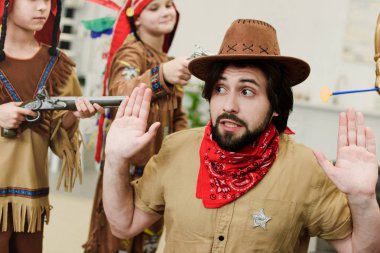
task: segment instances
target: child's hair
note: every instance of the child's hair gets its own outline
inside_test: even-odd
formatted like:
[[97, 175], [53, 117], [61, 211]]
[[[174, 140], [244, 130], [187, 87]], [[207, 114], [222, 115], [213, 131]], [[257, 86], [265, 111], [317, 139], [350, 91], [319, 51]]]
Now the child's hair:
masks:
[[62, 5], [61, 0], [57, 0], [57, 13], [54, 22], [54, 26], [53, 30], [51, 47], [49, 50], [50, 55], [54, 55], [57, 53], [58, 39], [58, 31], [59, 33], [61, 15]]
[[137, 28], [135, 24], [134, 16], [129, 14], [127, 10], [127, 17], [131, 30], [133, 34], [137, 40], [143, 43], [143, 42], [139, 36], [137, 32]]
[[[60, 24], [61, 14], [62, 5], [61, 0], [56, 0], [57, 8], [57, 12], [56, 16], [54, 20], [54, 24], [51, 42], [51, 46], [49, 50], [49, 54], [51, 55], [55, 55], [57, 53], [58, 39], [59, 28]], [[7, 27], [7, 21], [9, 9], [10, 2], [9, 0], [5, 0], [4, 3], [4, 10], [2, 18], [2, 25], [0, 43], [0, 61], [4, 61], [6, 57], [4, 50], [5, 39], [6, 35]]]
[[4, 49], [5, 39], [7, 27], [7, 20], [9, 4], [9, 0], [5, 0], [4, 3], [4, 12], [2, 18], [1, 39], [0, 37], [0, 61], [3, 61], [5, 58], [5, 54]]

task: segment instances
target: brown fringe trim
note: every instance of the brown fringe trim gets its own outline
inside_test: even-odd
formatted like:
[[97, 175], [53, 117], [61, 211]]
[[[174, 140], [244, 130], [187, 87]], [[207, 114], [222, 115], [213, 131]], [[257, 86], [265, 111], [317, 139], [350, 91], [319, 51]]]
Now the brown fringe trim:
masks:
[[[59, 58], [52, 71], [46, 84], [47, 86], [48, 92], [50, 96], [60, 96], [60, 92], [62, 88], [66, 85], [69, 78], [73, 71], [75, 64], [70, 58], [63, 53], [59, 53]], [[52, 116], [52, 112], [44, 112], [41, 114], [41, 118], [38, 122], [32, 123], [22, 124], [21, 131], [28, 127], [39, 134], [48, 138], [49, 136], [49, 132], [51, 125]]]
[[79, 177], [80, 184], [82, 184], [82, 175], [81, 164], [80, 147], [82, 140], [79, 130], [77, 130], [73, 133], [72, 137], [69, 137], [69, 133], [61, 127], [62, 120], [60, 118], [59, 121], [51, 136], [50, 145], [51, 150], [61, 159], [62, 163], [61, 169], [57, 184], [57, 191], [60, 187], [63, 180], [64, 190], [71, 192], [75, 184], [77, 177]]
[[174, 87], [173, 89], [173, 93], [165, 95], [165, 96], [160, 98], [153, 102], [152, 101], [152, 106], [157, 106], [158, 104], [158, 109], [161, 111], [173, 111], [178, 108], [177, 92]]
[[59, 59], [52, 72], [48, 81], [48, 86], [51, 90], [50, 91], [52, 95], [50, 96], [55, 96], [59, 95], [57, 91], [57, 87], [59, 89], [60, 86], [64, 86], [72, 73], [73, 70], [75, 66], [75, 63], [67, 56], [63, 53], [60, 53], [59, 58]]
[[4, 103], [12, 101], [11, 100], [9, 97], [9, 96], [6, 92], [6, 90], [5, 86], [1, 85], [0, 90], [0, 103]]
[[[12, 200], [12, 203], [4, 202], [0, 204], [0, 215], [2, 224], [1, 231], [3, 232], [7, 231], [8, 223], [8, 216], [9, 212], [8, 207], [10, 203], [12, 206], [12, 216], [13, 222], [14, 232], [23, 232], [34, 233], [38, 231], [42, 231], [43, 219], [45, 216], [45, 222], [48, 224], [50, 218], [50, 214], [51, 206], [48, 204], [44, 205], [32, 206], [29, 204], [23, 203], [19, 203]], [[48, 200], [45, 201], [48, 203]]]

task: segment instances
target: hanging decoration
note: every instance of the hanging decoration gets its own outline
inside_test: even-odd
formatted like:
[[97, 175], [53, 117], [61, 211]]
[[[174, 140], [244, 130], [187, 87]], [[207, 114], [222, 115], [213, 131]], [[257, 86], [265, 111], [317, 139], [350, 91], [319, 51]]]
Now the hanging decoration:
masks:
[[105, 18], [92, 19], [94, 20], [81, 21], [87, 30], [91, 31], [91, 38], [97, 38], [102, 36], [103, 34], [110, 35], [112, 34], [114, 22], [115, 22], [115, 17], [103, 17]]
[[111, 9], [118, 11], [122, 8], [114, 2], [110, 0], [86, 0], [86, 1], [95, 3]]
[[374, 88], [363, 89], [355, 90], [348, 90], [342, 91], [332, 92], [330, 88], [326, 87], [323, 87], [320, 92], [320, 97], [323, 102], [327, 102], [331, 96], [347, 94], [356, 93], [366, 92], [370, 92], [377, 91], [380, 95], [380, 16], [379, 14], [377, 21], [377, 23], [375, 31], [375, 38], [374, 42], [375, 50], [375, 54], [374, 58], [376, 65], [376, 76]]

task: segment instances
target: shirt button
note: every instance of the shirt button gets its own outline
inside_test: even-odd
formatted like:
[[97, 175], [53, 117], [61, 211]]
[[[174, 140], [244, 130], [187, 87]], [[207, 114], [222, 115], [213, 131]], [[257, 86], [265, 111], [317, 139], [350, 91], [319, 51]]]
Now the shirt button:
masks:
[[219, 241], [223, 241], [224, 239], [224, 235], [223, 237], [222, 235], [218, 237]]

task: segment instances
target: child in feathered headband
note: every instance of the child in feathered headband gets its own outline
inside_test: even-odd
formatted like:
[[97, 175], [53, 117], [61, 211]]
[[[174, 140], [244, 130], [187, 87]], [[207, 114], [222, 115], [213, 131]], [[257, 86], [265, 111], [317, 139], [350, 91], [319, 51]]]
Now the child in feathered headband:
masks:
[[[146, 150], [142, 151], [135, 159], [131, 171], [135, 179], [142, 175], [144, 166], [150, 157], [159, 151], [163, 139], [166, 135], [186, 128], [187, 124], [186, 116], [182, 108], [182, 86], [186, 85], [191, 76], [187, 66], [189, 61], [185, 57], [173, 59], [167, 55], [176, 30], [179, 18], [179, 14], [172, 0], [129, 0], [123, 7], [117, 19], [115, 26], [105, 74], [104, 91], [105, 96], [107, 89], [109, 95], [124, 95], [129, 96], [134, 88], [143, 82], [153, 90], [153, 100], [149, 116], [148, 126], [155, 121], [161, 121], [161, 126], [155, 139]], [[132, 240], [118, 240], [110, 231], [102, 206], [102, 190], [101, 183], [97, 187], [88, 242], [85, 245], [85, 252], [115, 252], [121, 249], [131, 252], [154, 252], [162, 229], [161, 222], [154, 227], [148, 229], [142, 234]], [[101, 143], [103, 131], [100, 129], [99, 143]], [[98, 159], [100, 159], [100, 144], [98, 144]], [[99, 183], [102, 179], [102, 173], [99, 178]], [[103, 126], [101, 118], [99, 126]]]
[[61, 5], [60, 0], [0, 0], [0, 14], [2, 18], [2, 24], [0, 44], [0, 128], [17, 129], [17, 138], [0, 137], [0, 160], [2, 175], [0, 179], [0, 252], [42, 253], [42, 244], [44, 221], [48, 222], [51, 208], [49, 201], [48, 150], [49, 146], [62, 159], [61, 178], [58, 185], [62, 182], [66, 190], [71, 190], [77, 176], [81, 177], [79, 146], [78, 118], [93, 116], [97, 110], [104, 111], [99, 105], [92, 105], [85, 99], [78, 100], [76, 104], [79, 109], [75, 112], [59, 111], [41, 112], [41, 118], [36, 122], [31, 123], [24, 120], [26, 116], [36, 116], [35, 112], [20, 106], [23, 101], [34, 99], [38, 93], [44, 89], [52, 96], [81, 96], [81, 91], [74, 69], [75, 64], [63, 53], [57, 49], [59, 38], [59, 28]]

